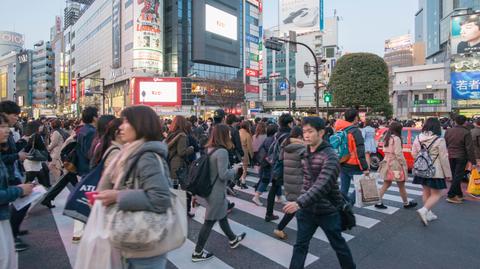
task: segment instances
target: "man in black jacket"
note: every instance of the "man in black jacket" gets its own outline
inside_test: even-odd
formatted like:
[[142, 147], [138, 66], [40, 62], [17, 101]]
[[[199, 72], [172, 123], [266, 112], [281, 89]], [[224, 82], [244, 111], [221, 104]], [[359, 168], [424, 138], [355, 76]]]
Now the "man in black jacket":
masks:
[[302, 195], [298, 197], [296, 202], [290, 202], [285, 205], [284, 212], [292, 214], [296, 212], [298, 226], [297, 239], [294, 247], [292, 259], [290, 265], [290, 269], [297, 269], [304, 268], [305, 260], [307, 256], [310, 241], [317, 228], [320, 227], [326, 235], [332, 247], [335, 251], [342, 269], [351, 269], [356, 267], [350, 250], [345, 240], [342, 236], [341, 218], [337, 207], [344, 205], [337, 181], [340, 170], [340, 165], [339, 160], [334, 150], [327, 142], [322, 140], [325, 128], [325, 123], [321, 118], [315, 117], [306, 117], [303, 121], [303, 134], [304, 140], [308, 147], [303, 162], [304, 181]]

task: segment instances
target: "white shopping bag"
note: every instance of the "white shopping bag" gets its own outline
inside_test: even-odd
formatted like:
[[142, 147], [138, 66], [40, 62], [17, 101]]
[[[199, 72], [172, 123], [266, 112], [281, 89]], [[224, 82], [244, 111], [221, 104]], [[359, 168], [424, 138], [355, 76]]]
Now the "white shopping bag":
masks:
[[106, 210], [100, 201], [96, 201], [93, 206], [80, 243], [75, 264], [74, 269], [122, 269], [122, 263], [120, 251], [111, 246], [109, 239], [109, 232], [106, 228], [106, 220], [105, 218]]
[[[379, 203], [380, 203], [381, 198], [380, 200], [378, 189], [377, 178], [379, 174], [375, 173], [376, 174], [370, 174], [369, 176], [361, 175], [354, 175], [355, 195], [355, 206], [358, 207], [363, 207], [373, 205]], [[361, 181], [363, 180], [368, 180], [372, 187], [369, 191], [369, 199], [365, 199], [363, 191]]]

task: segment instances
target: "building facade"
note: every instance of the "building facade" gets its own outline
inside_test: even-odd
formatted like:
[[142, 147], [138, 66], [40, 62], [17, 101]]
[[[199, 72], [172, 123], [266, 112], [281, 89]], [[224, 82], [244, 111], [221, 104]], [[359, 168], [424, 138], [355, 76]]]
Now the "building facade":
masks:
[[19, 51], [23, 49], [24, 43], [24, 37], [22, 34], [14, 32], [8, 31], [0, 31], [0, 56], [10, 53], [12, 51]]
[[15, 92], [17, 104], [22, 108], [22, 114], [32, 116], [31, 112], [32, 104], [33, 85], [32, 74], [32, 66], [33, 50], [23, 50], [17, 53], [16, 68], [16, 92]]
[[[56, 100], [55, 99], [54, 76], [54, 54], [50, 42], [41, 41], [34, 45], [32, 64], [32, 79], [33, 85], [32, 104], [34, 108], [38, 108], [40, 110], [51, 110], [55, 109]], [[56, 114], [49, 111], [48, 113]], [[39, 112], [43, 114], [43, 111]]]
[[0, 100], [4, 101], [5, 100], [15, 100], [16, 86], [16, 69], [17, 51], [12, 51], [0, 57]]

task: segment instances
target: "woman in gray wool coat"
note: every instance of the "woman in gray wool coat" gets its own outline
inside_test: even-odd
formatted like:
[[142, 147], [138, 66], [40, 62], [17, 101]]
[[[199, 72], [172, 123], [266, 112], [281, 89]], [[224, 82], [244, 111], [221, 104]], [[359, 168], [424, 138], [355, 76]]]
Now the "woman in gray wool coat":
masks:
[[[301, 127], [295, 126], [292, 130], [288, 139], [286, 139], [282, 146], [281, 158], [283, 158], [284, 168], [284, 189], [287, 201], [296, 201], [301, 194], [303, 184], [303, 180], [302, 165], [302, 160], [303, 156], [306, 151], [306, 147], [303, 140], [303, 132]], [[283, 240], [287, 239], [287, 235], [283, 230], [293, 218], [296, 214], [285, 214], [275, 230], [274, 231], [274, 235], [278, 238]]]
[[229, 164], [229, 156], [227, 150], [233, 148], [233, 144], [230, 137], [230, 130], [228, 126], [223, 124], [215, 125], [206, 148], [209, 155], [210, 180], [213, 184], [211, 194], [205, 198], [206, 206], [205, 221], [200, 231], [194, 253], [192, 255], [192, 261], [197, 262], [204, 261], [212, 258], [213, 254], [206, 251], [204, 248], [214, 224], [218, 221], [222, 230], [229, 239], [229, 244], [232, 249], [236, 248], [244, 238], [246, 233], [235, 235], [232, 231], [228, 222], [227, 213], [228, 202], [226, 196], [226, 192], [229, 181], [233, 179], [238, 170], [242, 164], [236, 165], [232, 168], [228, 170]]

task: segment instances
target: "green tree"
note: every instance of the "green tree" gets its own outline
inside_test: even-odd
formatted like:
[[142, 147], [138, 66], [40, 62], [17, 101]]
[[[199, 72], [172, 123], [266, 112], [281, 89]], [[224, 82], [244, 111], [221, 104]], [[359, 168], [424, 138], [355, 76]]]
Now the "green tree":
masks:
[[338, 61], [328, 85], [333, 94], [333, 105], [337, 107], [349, 107], [356, 106], [368, 108], [370, 111], [378, 113], [386, 117], [391, 117], [392, 111], [389, 101], [388, 88], [388, 69], [384, 60], [380, 57], [374, 54], [368, 53], [353, 53], [341, 57]]

